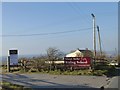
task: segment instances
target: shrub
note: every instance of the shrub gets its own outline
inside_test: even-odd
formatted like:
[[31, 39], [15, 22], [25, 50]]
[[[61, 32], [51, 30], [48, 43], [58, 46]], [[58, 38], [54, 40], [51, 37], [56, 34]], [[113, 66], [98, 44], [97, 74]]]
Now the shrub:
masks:
[[82, 75], [81, 71], [80, 73], [79, 71], [77, 75]]
[[107, 76], [113, 76], [117, 75], [117, 69], [116, 71], [115, 66], [109, 66], [109, 67], [106, 73]]
[[69, 75], [70, 73], [70, 71], [64, 71], [63, 74], [65, 75]]
[[100, 76], [104, 75], [103, 74], [103, 71], [101, 70], [95, 70], [93, 73], [93, 75]]

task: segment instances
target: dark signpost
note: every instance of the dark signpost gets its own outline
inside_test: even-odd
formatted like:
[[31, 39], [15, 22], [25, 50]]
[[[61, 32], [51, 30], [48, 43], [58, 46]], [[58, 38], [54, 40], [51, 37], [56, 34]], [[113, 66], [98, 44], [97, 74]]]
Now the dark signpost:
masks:
[[10, 65], [18, 65], [18, 50], [16, 49], [11, 49], [13, 50], [9, 50], [10, 61]]
[[12, 49], [8, 51], [7, 66], [7, 70], [9, 73], [11, 69], [9, 68], [18, 66], [18, 50], [16, 49]]

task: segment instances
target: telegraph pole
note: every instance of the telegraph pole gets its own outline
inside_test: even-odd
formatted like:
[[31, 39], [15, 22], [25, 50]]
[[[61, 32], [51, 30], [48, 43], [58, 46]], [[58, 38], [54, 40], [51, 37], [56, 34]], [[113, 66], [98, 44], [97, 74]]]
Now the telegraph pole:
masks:
[[93, 18], [93, 45], [94, 53], [94, 57], [96, 57], [96, 29], [95, 18], [94, 14], [91, 14]]
[[95, 19], [95, 15], [93, 14], [91, 14], [93, 19], [93, 46], [94, 54], [93, 65], [93, 69], [94, 71], [95, 62], [96, 58], [95, 60], [96, 56], [96, 28]]
[[102, 51], [101, 44], [101, 40], [100, 35], [99, 26], [97, 26], [98, 36], [98, 41], [100, 50], [100, 54], [102, 57]]

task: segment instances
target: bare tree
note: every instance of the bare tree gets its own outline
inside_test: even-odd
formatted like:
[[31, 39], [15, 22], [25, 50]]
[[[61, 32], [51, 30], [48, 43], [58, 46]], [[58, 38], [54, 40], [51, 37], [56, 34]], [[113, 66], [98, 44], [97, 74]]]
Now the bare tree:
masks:
[[47, 56], [50, 63], [50, 70], [51, 70], [52, 65], [54, 70], [55, 69], [55, 65], [54, 61], [61, 60], [62, 60], [62, 59], [64, 55], [60, 50], [54, 47], [51, 47], [47, 49]]
[[32, 60], [33, 61], [35, 62], [33, 64], [35, 65], [32, 65], [40, 71], [42, 70], [40, 69], [46, 69], [47, 67], [47, 63], [45, 63], [46, 59], [46, 58], [47, 57], [42, 55], [38, 57], [33, 57]]

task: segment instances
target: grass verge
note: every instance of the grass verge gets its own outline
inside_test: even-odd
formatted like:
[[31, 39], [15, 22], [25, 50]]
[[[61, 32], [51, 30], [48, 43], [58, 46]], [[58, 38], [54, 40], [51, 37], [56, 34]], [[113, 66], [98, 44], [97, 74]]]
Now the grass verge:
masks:
[[25, 87], [21, 85], [13, 84], [11, 83], [6, 81], [2, 81], [1, 83], [2, 89], [0, 90], [33, 90], [30, 88], [23, 88]]

